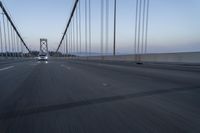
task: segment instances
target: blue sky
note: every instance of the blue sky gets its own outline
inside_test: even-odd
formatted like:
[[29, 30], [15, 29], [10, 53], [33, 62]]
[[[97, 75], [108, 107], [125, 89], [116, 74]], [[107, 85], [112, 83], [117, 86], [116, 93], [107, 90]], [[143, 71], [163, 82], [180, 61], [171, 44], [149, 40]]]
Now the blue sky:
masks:
[[[148, 43], [148, 52], [170, 52], [195, 51], [200, 51], [200, 0], [150, 0], [149, 34]], [[3, 0], [3, 2], [11, 14], [20, 32], [31, 49], [38, 50], [39, 48], [39, 38], [48, 38], [49, 46], [50, 51], [56, 49], [61, 37], [67, 22], [72, 5], [73, 0]], [[118, 0], [117, 25], [117, 53], [133, 53], [134, 49], [134, 32], [135, 4], [135, 0]], [[100, 45], [100, 6], [100, 0], [92, 0], [92, 35], [93, 51], [98, 52]], [[112, 47], [112, 18], [113, 0], [109, 0], [110, 2], [110, 23], [109, 46], [110, 52]]]

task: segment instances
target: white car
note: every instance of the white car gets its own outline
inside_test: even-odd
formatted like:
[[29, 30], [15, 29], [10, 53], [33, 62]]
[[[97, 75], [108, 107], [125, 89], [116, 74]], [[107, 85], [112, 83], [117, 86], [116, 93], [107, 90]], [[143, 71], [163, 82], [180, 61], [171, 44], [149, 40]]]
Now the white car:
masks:
[[48, 55], [44, 54], [42, 54], [38, 56], [38, 61], [48, 61]]

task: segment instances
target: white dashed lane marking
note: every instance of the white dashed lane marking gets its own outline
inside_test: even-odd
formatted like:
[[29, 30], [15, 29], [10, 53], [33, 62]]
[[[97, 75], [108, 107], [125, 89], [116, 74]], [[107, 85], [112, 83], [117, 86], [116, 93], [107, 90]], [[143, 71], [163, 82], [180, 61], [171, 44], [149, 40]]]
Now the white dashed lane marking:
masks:
[[0, 67], [0, 71], [3, 71], [14, 68], [14, 66], [7, 66], [9, 67], [1, 68]]
[[68, 70], [71, 70], [71, 67], [63, 65], [60, 66]]

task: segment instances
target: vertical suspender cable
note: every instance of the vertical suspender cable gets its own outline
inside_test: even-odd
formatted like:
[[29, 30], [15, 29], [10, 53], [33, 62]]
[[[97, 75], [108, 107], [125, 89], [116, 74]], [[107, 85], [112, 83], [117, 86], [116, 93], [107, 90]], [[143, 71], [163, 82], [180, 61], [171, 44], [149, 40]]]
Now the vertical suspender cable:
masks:
[[72, 52], [71, 47], [71, 25], [69, 28], [69, 48], [70, 58], [71, 56], [71, 50]]
[[13, 35], [14, 40], [14, 44], [15, 54], [15, 58], [17, 55], [17, 51], [16, 40], [15, 35], [16, 37], [15, 31]]
[[63, 42], [63, 48], [64, 58], [66, 55], [66, 42], [64, 37]]
[[14, 44], [15, 54], [15, 57], [17, 57], [17, 40], [15, 32], [13, 35], [14, 42], [13, 40]]
[[71, 35], [70, 31], [71, 31], [69, 26], [68, 35], [69, 41], [68, 48], [68, 52], [70, 58], [71, 52]]
[[65, 41], [65, 37], [62, 42], [62, 54], [63, 52], [62, 57], [65, 57], [65, 43], [64, 39]]
[[60, 51], [61, 53], [61, 58], [63, 55], [63, 44], [62, 46], [63, 42], [62, 40]]
[[17, 57], [19, 57], [19, 39], [17, 35], [16, 34], [16, 39], [17, 51]]
[[65, 58], [65, 40], [64, 42], [65, 38], [64, 37], [63, 44], [63, 55]]
[[71, 23], [70, 30], [70, 38], [71, 42], [70, 40], [71, 53], [71, 57], [73, 54], [73, 32], [72, 25]]
[[135, 36], [134, 47], [135, 55], [137, 55], [137, 40], [138, 26], [138, 5], [139, 1], [138, 3], [139, 0], [136, 0], [136, 11], [135, 24]]
[[11, 29], [11, 43], [12, 49], [11, 47], [12, 51], [12, 56], [14, 56], [14, 48], [13, 44], [14, 46], [13, 37], [13, 28], [11, 27], [10, 31]]
[[73, 28], [73, 53], [75, 56], [75, 29], [74, 16], [73, 18], [73, 22], [72, 20]]
[[61, 43], [59, 51], [60, 53], [60, 57], [62, 57], [62, 43]]
[[82, 46], [82, 38], [81, 37], [82, 33], [80, 32], [82, 32], [81, 27], [81, 1], [79, 0], [79, 41], [80, 49], [80, 53], [81, 55], [82, 48], [81, 44]]
[[69, 29], [66, 34], [67, 35], [68, 45], [67, 49], [68, 57], [70, 57], [70, 38]]
[[76, 9], [76, 52], [78, 55], [79, 51], [78, 53], [79, 49], [79, 44], [78, 46], [79, 42], [78, 43], [79, 39], [78, 41], [79, 37], [77, 36], [79, 36], [78, 31], [78, 9]]
[[148, 33], [148, 28], [149, 14], [149, 8], [150, 0], [147, 0], [147, 5], [146, 9], [147, 7], [146, 12], [146, 25], [145, 38], [145, 53], [147, 53], [147, 47]]
[[144, 47], [144, 42], [145, 28], [145, 22], [146, 8], [146, 0], [142, 0], [144, 1], [143, 4], [143, 9], [142, 13], [143, 11], [142, 18], [142, 37], [141, 42], [142, 40], [141, 45], [141, 53], [144, 54], [145, 50], [144, 49], [145, 45]]
[[7, 45], [7, 37], [6, 32], [5, 21], [4, 14], [2, 14], [3, 20], [4, 36], [5, 46], [5, 48], [6, 58], [8, 56]]
[[71, 45], [70, 43], [71, 47], [70, 45], [71, 49], [71, 55], [73, 55], [73, 46], [72, 48], [73, 44], [72, 45], [73, 41], [72, 30], [72, 25], [71, 23], [70, 30], [70, 35]]
[[9, 31], [10, 27], [9, 29], [10, 25], [9, 27], [9, 22], [7, 18], [7, 28], [8, 40], [8, 47], [9, 57], [10, 55], [10, 29]]
[[22, 56], [22, 44], [20, 39], [19, 44], [20, 56], [21, 58]]
[[67, 38], [68, 42], [67, 47], [67, 55], [69, 58], [70, 50], [70, 44], [69, 33], [69, 29], [66, 33]]
[[61, 56], [62, 58], [64, 53], [63, 49], [64, 51], [63, 46], [63, 42], [62, 40], [61, 46], [61, 50], [62, 56]]
[[[16, 47], [16, 40], [15, 36], [16, 34], [14, 30], [13, 33], [13, 38], [14, 50], [14, 54], [16, 58], [16, 50], [17, 52]], [[19, 42], [23, 43], [21, 41]], [[22, 44], [22, 45], [23, 45], [24, 44]], [[22, 47], [22, 46], [21, 45], [21, 47]]]
[[69, 29], [67, 33], [68, 39], [68, 57], [70, 57], [70, 31]]
[[66, 36], [65, 34], [65, 39], [63, 40], [65, 45], [65, 50], [64, 48], [65, 54], [65, 58], [67, 54], [66, 47], [67, 43], [66, 45]]
[[21, 57], [25, 56], [24, 55], [23, 52], [24, 54], [23, 45], [22, 40], [21, 42], [20, 40], [21, 50]]
[[63, 56], [65, 57], [65, 39], [64, 37], [63, 44], [63, 53], [64, 55]]
[[88, 5], [87, 0], [85, 0], [85, 50], [87, 57], [88, 55], [87, 56], [88, 52], [87, 40], [88, 36], [87, 35], [87, 27], [88, 29], [87, 24], [87, 3]]
[[64, 46], [63, 42], [64, 44], [64, 40], [62, 43], [62, 48], [61, 50], [62, 54], [62, 58], [64, 55]]
[[21, 50], [20, 48], [21, 52], [21, 56], [23, 59], [24, 55], [24, 53], [23, 55], [24, 51], [23, 44], [21, 40], [20, 39], [20, 44], [21, 48], [20, 46]]
[[[140, 0], [139, 5], [139, 10], [138, 23], [138, 40], [137, 49], [137, 53], [140, 54], [140, 39], [141, 39], [140, 35], [141, 33], [140, 34], [141, 30], [141, 10], [142, 6], [141, 8], [142, 4], [142, 0]], [[140, 63], [140, 58], [138, 54], [138, 60]]]
[[23, 57], [23, 46], [21, 40], [20, 41], [20, 47], [21, 51], [20, 54], [21, 52], [20, 57]]
[[[76, 56], [76, 23], [75, 18], [76, 20], [76, 15], [74, 13], [73, 20], [73, 32], [74, 36], [73, 34], [74, 38], [74, 45], [73, 43], [74, 47], [74, 53]], [[73, 12], [76, 13], [76, 12], [77, 11]]]
[[114, 35], [113, 48], [113, 56], [117, 55], [116, 54], [116, 10], [117, 6], [116, 8], [117, 4], [117, 2], [118, 1], [114, 0]]
[[59, 50], [60, 52], [60, 57], [62, 57], [62, 44], [61, 42], [61, 46]]
[[65, 34], [65, 40], [63, 40], [65, 43], [65, 57], [67, 57], [67, 43], [66, 39], [67, 41], [67, 36]]
[[73, 48], [73, 19], [72, 17], [71, 30], [71, 40], [72, 38], [71, 43], [71, 52], [73, 56], [73, 51], [74, 53]]
[[14, 28], [12, 33], [13, 43], [13, 48], [14, 56], [16, 56], [15, 41], [15, 36], [14, 38], [15, 33]]
[[66, 55], [68, 58], [68, 34], [66, 34], [66, 41], [65, 39], [66, 43]]
[[91, 56], [91, 0], [89, 0], [89, 56]]
[[19, 47], [20, 53], [20, 57], [22, 57], [22, 45], [20, 44], [22, 44], [20, 39], [19, 41]]
[[1, 56], [3, 56], [3, 40], [2, 33], [2, 29], [1, 20], [0, 23], [0, 39], [1, 49], [0, 53], [1, 51]]
[[62, 42], [61, 45], [59, 49], [59, 58], [62, 54], [62, 49], [61, 51], [62, 47]]
[[68, 44], [67, 40], [68, 42], [67, 34], [66, 32], [65, 39], [66, 40], [64, 40], [66, 45], [65, 49], [66, 53], [66, 58], [68, 55]]
[[109, 45], [108, 47], [109, 43], [108, 45], [109, 41], [109, 0], [106, 0], [106, 48], [105, 52], [108, 56], [108, 49]]
[[103, 56], [103, 51], [104, 45], [103, 47], [104, 39], [104, 0], [101, 0], [101, 56]]

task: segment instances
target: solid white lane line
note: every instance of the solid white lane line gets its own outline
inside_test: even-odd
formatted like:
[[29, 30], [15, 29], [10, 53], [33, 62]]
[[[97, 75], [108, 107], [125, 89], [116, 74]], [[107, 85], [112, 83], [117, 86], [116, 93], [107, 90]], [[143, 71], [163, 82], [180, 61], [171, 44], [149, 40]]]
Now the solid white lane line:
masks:
[[14, 68], [14, 66], [8, 66], [10, 67], [1, 68], [0, 71], [8, 70], [9, 69]]

